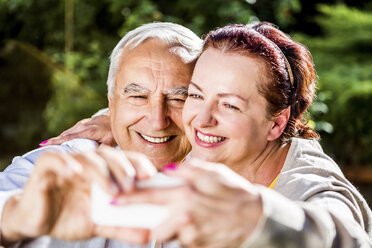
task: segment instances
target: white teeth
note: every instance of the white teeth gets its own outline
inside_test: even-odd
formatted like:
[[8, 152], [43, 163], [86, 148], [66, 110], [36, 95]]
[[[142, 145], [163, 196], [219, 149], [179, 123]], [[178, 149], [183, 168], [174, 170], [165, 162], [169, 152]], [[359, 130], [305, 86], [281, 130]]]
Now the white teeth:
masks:
[[215, 143], [220, 142], [226, 139], [223, 137], [210, 136], [204, 135], [199, 132], [197, 132], [197, 137], [204, 142], [209, 143]]
[[160, 137], [162, 138], [154, 137], [156, 138], [148, 136], [141, 134], [140, 135], [147, 141], [153, 143], [164, 143], [168, 141], [171, 137], [172, 136]]

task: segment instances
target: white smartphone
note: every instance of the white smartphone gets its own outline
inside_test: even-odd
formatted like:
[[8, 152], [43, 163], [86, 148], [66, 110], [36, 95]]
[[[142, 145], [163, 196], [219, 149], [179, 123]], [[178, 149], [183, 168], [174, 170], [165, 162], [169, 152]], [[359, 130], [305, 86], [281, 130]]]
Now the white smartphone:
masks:
[[[92, 184], [91, 191], [91, 218], [95, 224], [109, 226], [116, 226], [136, 228], [152, 229], [162, 223], [167, 217], [170, 211], [164, 206], [144, 203], [139, 205], [139, 203], [127, 205], [111, 205], [112, 197], [101, 189], [100, 185]], [[138, 181], [135, 186], [140, 189], [147, 188], [158, 188], [177, 187], [186, 183], [181, 179], [167, 176], [162, 173], [157, 173], [151, 178], [147, 180]]]

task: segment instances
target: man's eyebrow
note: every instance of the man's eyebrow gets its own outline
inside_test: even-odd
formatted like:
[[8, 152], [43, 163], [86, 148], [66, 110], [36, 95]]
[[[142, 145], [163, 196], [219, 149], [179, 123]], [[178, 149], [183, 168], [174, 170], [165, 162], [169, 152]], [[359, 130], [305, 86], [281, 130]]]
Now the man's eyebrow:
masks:
[[150, 90], [139, 85], [135, 83], [131, 83], [127, 85], [124, 89], [123, 93], [140, 93], [147, 94], [151, 91]]
[[183, 87], [178, 87], [171, 89], [169, 89], [166, 93], [166, 95], [182, 95], [187, 96], [188, 94], [188, 87], [182, 86]]

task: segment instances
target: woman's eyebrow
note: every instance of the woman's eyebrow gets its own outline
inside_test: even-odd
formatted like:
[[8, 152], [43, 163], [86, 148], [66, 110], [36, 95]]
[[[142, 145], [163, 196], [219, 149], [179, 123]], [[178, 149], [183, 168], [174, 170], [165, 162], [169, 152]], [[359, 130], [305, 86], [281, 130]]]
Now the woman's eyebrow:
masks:
[[140, 93], [147, 94], [151, 91], [150, 90], [135, 83], [131, 83], [129, 84], [124, 88], [123, 92], [126, 93]]
[[190, 85], [194, 86], [196, 88], [201, 92], [202, 92], [204, 91], [200, 88], [202, 87], [200, 87], [196, 84], [194, 82], [190, 81]]
[[[248, 99], [246, 99], [243, 97], [237, 94], [231, 93], [218, 93], [220, 94], [216, 94], [220, 97], [236, 97], [244, 101], [248, 101]], [[191, 81], [190, 84], [191, 85], [198, 89], [200, 92], [204, 92], [203, 91], [198, 85]]]
[[216, 94], [220, 97], [236, 97], [244, 101], [248, 101], [248, 99], [246, 99], [243, 97], [237, 94], [231, 93], [218, 93], [220, 94]]

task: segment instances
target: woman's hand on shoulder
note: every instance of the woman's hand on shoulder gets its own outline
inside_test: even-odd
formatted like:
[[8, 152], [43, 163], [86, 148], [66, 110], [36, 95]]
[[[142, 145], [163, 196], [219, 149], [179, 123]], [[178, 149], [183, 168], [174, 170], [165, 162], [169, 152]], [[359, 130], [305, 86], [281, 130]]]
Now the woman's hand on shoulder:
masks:
[[63, 132], [58, 136], [45, 141], [40, 144], [40, 146], [57, 145], [61, 144], [69, 140], [77, 138], [85, 138], [93, 140], [99, 143], [105, 144], [111, 146], [115, 146], [116, 143], [111, 131], [110, 120], [107, 115], [104, 114], [81, 120], [72, 127], [68, 129]]

